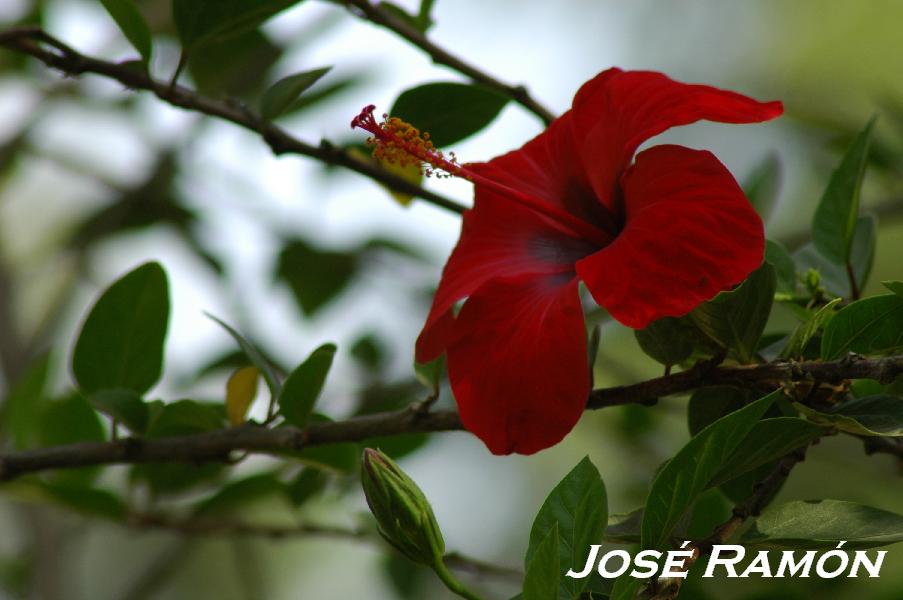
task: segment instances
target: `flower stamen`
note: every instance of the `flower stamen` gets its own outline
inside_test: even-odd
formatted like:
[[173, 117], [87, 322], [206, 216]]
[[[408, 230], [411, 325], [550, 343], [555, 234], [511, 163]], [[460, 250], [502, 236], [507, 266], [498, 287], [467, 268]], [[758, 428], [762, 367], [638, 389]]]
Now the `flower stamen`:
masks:
[[604, 246], [611, 242], [613, 238], [611, 234], [549, 203], [482, 175], [458, 163], [453, 152], [448, 157], [435, 147], [428, 134], [401, 119], [384, 114], [382, 122], [378, 122], [374, 116], [375, 105], [367, 105], [351, 123], [351, 128], [360, 128], [370, 133], [367, 143], [374, 148], [374, 157], [379, 160], [404, 166], [417, 165], [426, 176], [449, 177], [460, 177], [497, 193], [553, 220], [575, 235]]

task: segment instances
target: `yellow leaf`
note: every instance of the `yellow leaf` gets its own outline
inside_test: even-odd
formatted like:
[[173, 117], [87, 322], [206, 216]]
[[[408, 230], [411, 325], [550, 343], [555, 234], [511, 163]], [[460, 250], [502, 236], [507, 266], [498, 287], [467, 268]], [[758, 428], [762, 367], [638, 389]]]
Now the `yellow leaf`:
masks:
[[230, 423], [234, 426], [242, 424], [245, 420], [247, 413], [257, 394], [259, 372], [256, 367], [248, 366], [236, 370], [229, 379], [226, 386], [226, 405], [227, 413]]

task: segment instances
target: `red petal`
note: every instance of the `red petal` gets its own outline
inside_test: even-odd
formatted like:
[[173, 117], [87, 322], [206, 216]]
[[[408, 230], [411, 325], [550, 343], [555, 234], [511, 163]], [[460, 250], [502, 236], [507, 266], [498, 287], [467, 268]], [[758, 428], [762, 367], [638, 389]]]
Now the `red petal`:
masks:
[[577, 271], [598, 304], [606, 308], [614, 318], [630, 327], [643, 328], [659, 317], [684, 315], [701, 303], [742, 280], [762, 263], [764, 249], [763, 225], [730, 172], [711, 153], [672, 145], [661, 145], [642, 152], [622, 179], [626, 210], [625, 228], [612, 244], [577, 263]]
[[559, 442], [575, 425], [584, 410], [589, 391], [589, 380], [584, 322], [576, 278], [568, 275], [538, 276], [521, 275], [516, 277], [493, 279], [469, 297], [456, 321], [457, 339], [448, 347], [448, 369], [451, 386], [465, 427], [480, 438], [494, 454], [522, 453], [530, 454]]
[[456, 302], [469, 295], [489, 280], [498, 277], [528, 274], [572, 273], [576, 260], [592, 253], [598, 248], [563, 231], [560, 225], [507, 199], [501, 199], [477, 185], [475, 208], [466, 212], [463, 221], [461, 236], [446, 265], [426, 324], [417, 342], [416, 354], [418, 362], [428, 362], [442, 353], [456, 331], [455, 322], [449, 311]]
[[670, 128], [704, 120], [728, 123], [749, 123], [770, 120], [780, 115], [783, 110], [781, 102], [761, 102], [737, 93], [708, 86], [676, 82], [661, 73], [645, 71], [624, 71], [610, 68], [584, 84], [575, 96], [572, 109], [574, 130], [586, 170], [598, 196], [609, 209], [617, 213], [617, 181], [639, 145], [648, 139]]

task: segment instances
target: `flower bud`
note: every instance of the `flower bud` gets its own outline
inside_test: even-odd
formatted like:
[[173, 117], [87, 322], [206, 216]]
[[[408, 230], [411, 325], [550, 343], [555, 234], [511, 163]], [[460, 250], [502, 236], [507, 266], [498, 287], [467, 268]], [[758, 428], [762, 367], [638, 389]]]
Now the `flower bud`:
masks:
[[363, 454], [362, 485], [370, 509], [377, 522], [379, 533], [393, 546], [412, 561], [432, 567], [441, 559], [445, 550], [443, 538], [430, 505], [420, 489], [390, 458], [380, 451], [367, 448]]

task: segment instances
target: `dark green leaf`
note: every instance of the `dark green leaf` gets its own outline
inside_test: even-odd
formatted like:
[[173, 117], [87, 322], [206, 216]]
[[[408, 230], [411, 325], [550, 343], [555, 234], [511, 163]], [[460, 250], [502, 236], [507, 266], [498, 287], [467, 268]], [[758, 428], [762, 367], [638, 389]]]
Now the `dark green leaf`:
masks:
[[[559, 537], [557, 546], [561, 555], [558, 561], [563, 573], [572, 568], [580, 569], [585, 563], [591, 545], [600, 541], [607, 522], [607, 499], [604, 485], [598, 471], [586, 456], [568, 473], [550, 493], [537, 514], [532, 527], [525, 563], [530, 566], [537, 555], [538, 549], [550, 531], [556, 531]], [[562, 578], [561, 582], [570, 597], [577, 598], [586, 585], [588, 579]]]
[[261, 114], [265, 120], [272, 120], [291, 110], [294, 104], [302, 94], [329, 71], [331, 66], [298, 73], [281, 79], [275, 83], [265, 92], [261, 102]]
[[227, 483], [223, 486], [213, 495], [199, 502], [195, 507], [194, 514], [200, 516], [204, 516], [240, 511], [248, 505], [263, 498], [280, 495], [287, 497], [286, 485], [273, 473], [260, 473]]
[[875, 436], [903, 436], [903, 398], [885, 394], [880, 394], [847, 400], [825, 411], [818, 411], [802, 405], [796, 405], [810, 420], [858, 435]]
[[642, 527], [642, 544], [644, 548], [662, 548], [667, 546], [672, 530], [701, 493], [705, 491], [731, 455], [765, 412], [777, 398], [780, 392], [775, 392], [721, 418], [704, 429], [690, 440], [664, 467], [658, 474], [653, 483], [647, 500]]
[[561, 579], [560, 551], [559, 546], [560, 538], [556, 522], [535, 545], [532, 557], [528, 559], [524, 581], [523, 594], [523, 600], [553, 600], [558, 597], [559, 583]]
[[644, 580], [632, 577], [626, 573], [615, 580], [614, 585], [609, 600], [633, 600], [636, 598], [641, 586], [644, 584]]
[[641, 528], [644, 509], [640, 508], [630, 512], [609, 516], [606, 528], [604, 532], [604, 540], [608, 542], [624, 544], [630, 544], [639, 543], [641, 538]]
[[218, 97], [226, 95], [242, 98], [257, 98], [269, 81], [269, 72], [283, 55], [284, 49], [259, 30], [252, 30], [228, 39], [204, 42], [203, 46], [192, 50], [188, 59], [187, 68], [199, 91], [207, 95]]
[[769, 263], [765, 262], [734, 290], [721, 293], [713, 299], [697, 307], [690, 315], [694, 324], [708, 336], [732, 352], [743, 363], [755, 362], [755, 350], [769, 316], [776, 286], [774, 269]]
[[812, 225], [812, 237], [814, 245], [822, 256], [839, 265], [844, 265], [849, 261], [858, 215], [860, 190], [867, 163], [871, 134], [875, 120], [874, 116], [862, 131], [856, 137], [847, 151], [841, 163], [832, 174], [815, 214]]
[[[84, 442], [97, 442], [104, 441], [106, 437], [104, 429], [98, 414], [93, 410], [84, 397], [77, 393], [73, 393], [60, 399], [55, 400], [47, 404], [40, 417], [38, 431], [39, 442], [41, 446], [54, 446]], [[53, 474], [54, 481], [64, 484], [82, 487], [94, 480], [100, 471], [98, 467], [86, 467], [86, 468], [62, 470]]]
[[127, 389], [143, 395], [159, 380], [163, 366], [164, 343], [167, 331], [169, 312], [169, 294], [166, 273], [160, 265], [152, 262], [140, 266], [111, 285], [98, 300], [84, 322], [73, 353], [72, 367], [76, 380], [83, 391], [90, 393], [105, 389]]
[[224, 428], [226, 421], [223, 407], [184, 399], [173, 403], [164, 405], [150, 422], [147, 429], [147, 436], [151, 438], [159, 438], [194, 434]]
[[887, 289], [903, 299], [903, 281], [890, 280], [892, 281], [883, 281], [882, 283]]
[[810, 341], [833, 317], [835, 313], [835, 307], [842, 299], [836, 298], [822, 307], [811, 316], [808, 321], [799, 325], [791, 336], [787, 344], [781, 353], [781, 358], [797, 358], [803, 356], [805, 350]]
[[352, 345], [349, 352], [351, 356], [359, 365], [363, 367], [372, 375], [378, 375], [387, 362], [387, 349], [385, 344], [381, 338], [373, 333], [368, 333], [359, 337]]
[[288, 423], [300, 428], [305, 428], [312, 413], [315, 404], [322, 390], [327, 375], [331, 367], [336, 350], [336, 345], [328, 343], [319, 347], [287, 377], [278, 397], [279, 411]]
[[136, 6], [133, 0], [99, 0], [125, 36], [140, 54], [145, 65], [150, 62], [152, 51], [152, 39], [150, 30], [142, 15]]
[[298, 507], [323, 490], [327, 481], [327, 477], [321, 470], [305, 468], [290, 482], [286, 486], [286, 492], [294, 505]]
[[634, 331], [635, 337], [641, 348], [645, 353], [658, 362], [668, 366], [679, 364], [690, 356], [694, 348], [694, 341], [687, 325], [678, 318], [666, 317], [655, 321], [643, 329]]
[[508, 102], [507, 98], [491, 90], [477, 85], [454, 83], [429, 83], [410, 89], [402, 93], [396, 101], [389, 114], [408, 122], [430, 135], [430, 140], [438, 147], [450, 145], [476, 133], [491, 123]]
[[338, 474], [346, 475], [354, 472], [358, 465], [360, 454], [360, 447], [354, 443], [341, 443], [335, 444], [308, 447], [296, 452], [285, 453], [314, 468]]
[[256, 347], [252, 344], [239, 332], [218, 318], [208, 313], [205, 313], [207, 317], [217, 323], [231, 335], [246, 356], [262, 375], [270, 393], [274, 398], [278, 397], [281, 387], [280, 381], [272, 365]]
[[32, 446], [35, 438], [39, 433], [39, 417], [47, 402], [46, 394], [50, 364], [50, 354], [48, 353], [35, 360], [12, 386], [2, 404], [2, 417], [0, 417], [0, 426], [5, 434], [12, 437], [16, 449], [21, 450]]
[[832, 360], [850, 352], [866, 354], [889, 352], [903, 347], [903, 298], [894, 294], [887, 294], [864, 299], [851, 303], [836, 313], [825, 328], [821, 343], [821, 357], [825, 360]]
[[780, 458], [794, 450], [808, 444], [826, 433], [825, 429], [802, 419], [794, 417], [779, 417], [761, 420], [757, 422], [712, 478], [709, 485], [714, 486], [720, 485], [737, 477]]
[[873, 265], [877, 241], [877, 218], [871, 215], [858, 216], [850, 254], [850, 263], [856, 278], [857, 286], [860, 290], [864, 288], [868, 280]]
[[751, 528], [743, 535], [742, 542], [770, 548], [782, 549], [819, 548], [835, 548], [840, 541], [846, 541], [845, 550], [876, 547], [903, 541], [903, 516], [877, 508], [850, 502], [826, 499], [814, 501], [793, 501], [771, 509], [755, 519]]
[[689, 400], [687, 412], [688, 428], [691, 435], [696, 435], [706, 427], [722, 417], [735, 411], [752, 402], [755, 398], [752, 391], [730, 386], [713, 386], [701, 388], [695, 391]]
[[184, 48], [191, 48], [204, 42], [226, 39], [254, 29], [276, 14], [298, 3], [302, 0], [173, 0], [172, 7], [174, 21]]
[[280, 254], [277, 269], [277, 276], [289, 285], [304, 315], [312, 316], [345, 289], [357, 272], [359, 264], [357, 255], [353, 253], [326, 251], [315, 247], [302, 240], [294, 240], [286, 244]]
[[128, 512], [125, 501], [114, 493], [103, 489], [69, 484], [62, 482], [39, 482], [40, 489], [57, 502], [83, 514], [115, 520], [123, 520]]
[[119, 390], [101, 390], [88, 396], [88, 400], [95, 409], [119, 421], [134, 433], [141, 434], [146, 430], [148, 419], [148, 412], [147, 407], [140, 395], [130, 390], [117, 389]]
[[743, 183], [742, 187], [748, 199], [765, 222], [768, 218], [777, 200], [781, 180], [781, 165], [777, 155], [771, 154], [756, 167]]
[[774, 268], [776, 276], [776, 291], [791, 295], [796, 290], [797, 281], [796, 268], [793, 259], [785, 247], [778, 242], [771, 240], [766, 240], [765, 259]]

